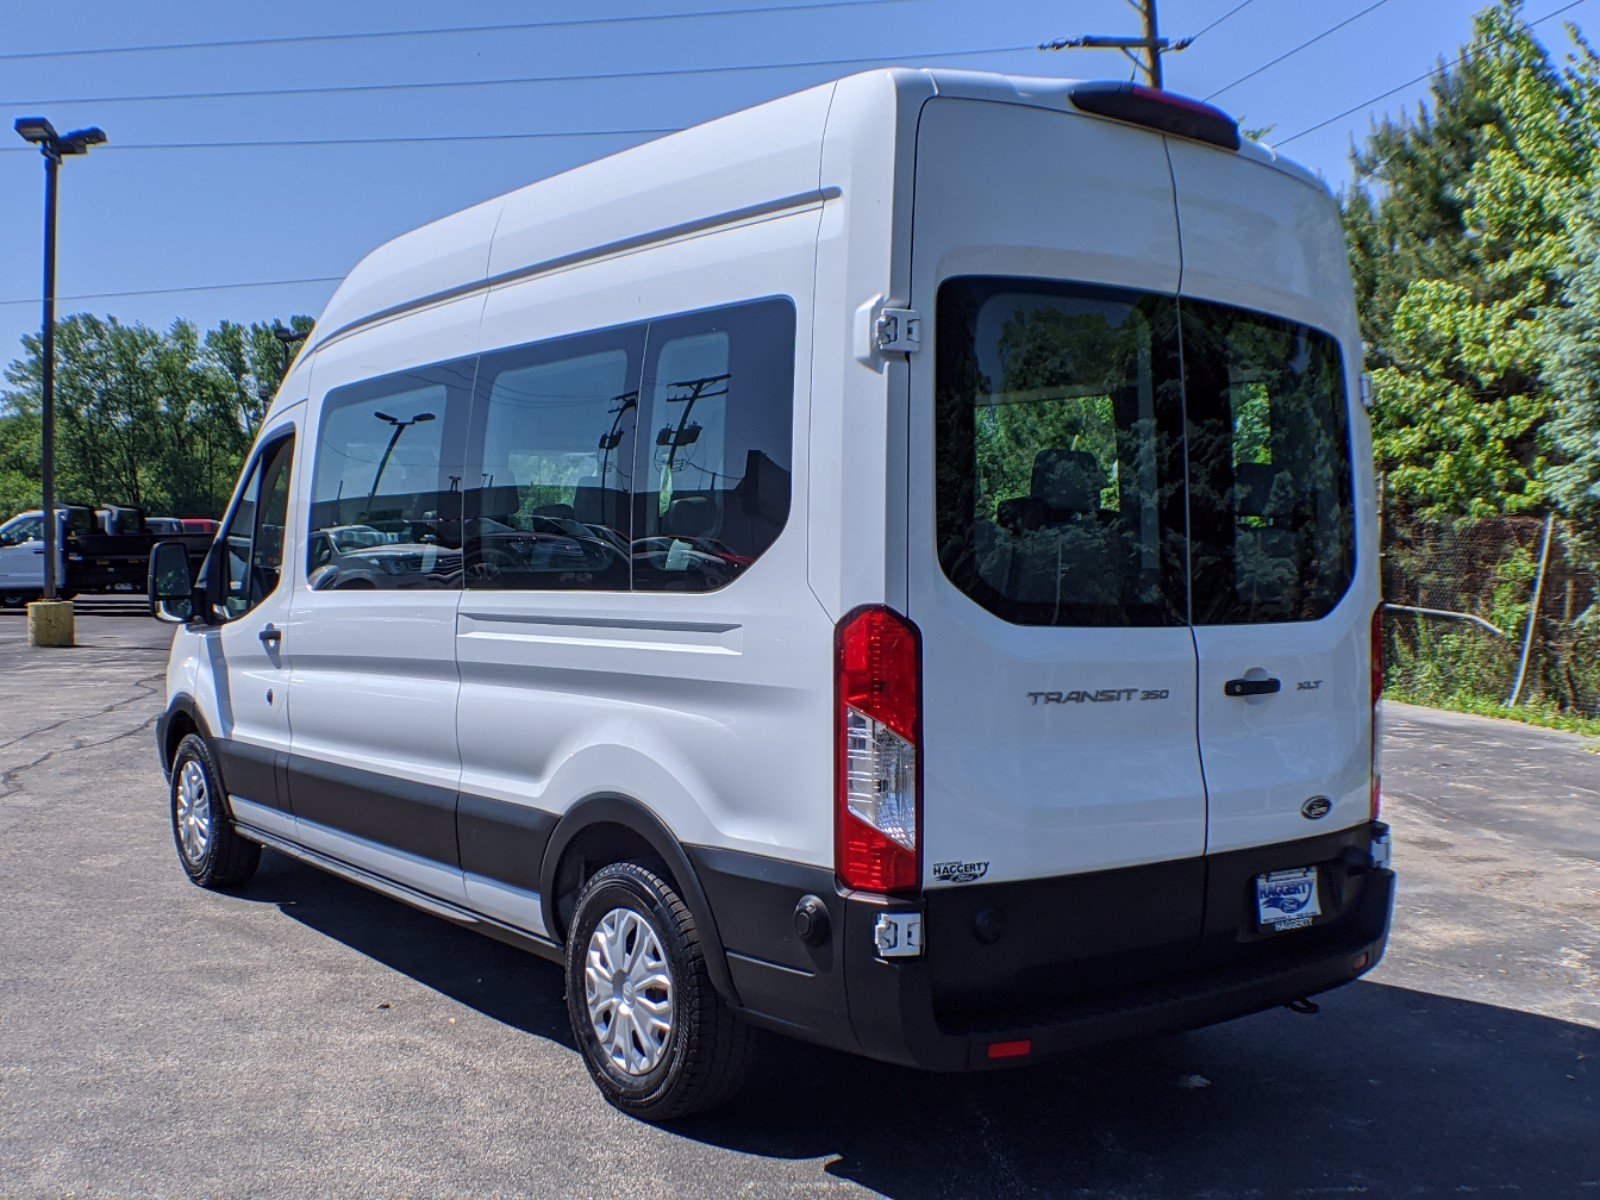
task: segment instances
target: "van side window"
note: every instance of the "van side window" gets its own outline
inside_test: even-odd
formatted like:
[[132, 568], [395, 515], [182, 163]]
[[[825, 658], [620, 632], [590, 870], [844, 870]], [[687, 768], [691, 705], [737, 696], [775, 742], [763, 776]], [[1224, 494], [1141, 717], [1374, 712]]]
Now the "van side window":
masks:
[[630, 497], [638, 376], [644, 341], [643, 325], [521, 347], [484, 356], [479, 371], [468, 444], [473, 447], [465, 503], [467, 587], [488, 589], [628, 591], [629, 585]]
[[1325, 334], [1285, 320], [1186, 299], [1182, 304], [1185, 392], [1189, 426], [1194, 621], [1198, 624], [1239, 624], [1320, 619], [1327, 614], [1348, 589], [1354, 574], [1354, 527], [1346, 388], [1337, 343]]
[[651, 322], [641, 396], [641, 466], [633, 546], [633, 585], [636, 590], [710, 591], [725, 585], [747, 568], [774, 542], [786, 523], [790, 506], [796, 310], [788, 300], [767, 300]]
[[1186, 614], [1181, 409], [1172, 300], [1101, 287], [1026, 280], [955, 279], [944, 282], [938, 294], [936, 382], [937, 531], [940, 560], [948, 577], [974, 600], [1008, 621], [1031, 625], [1144, 626], [1183, 624]]
[[218, 542], [223, 554], [224, 586], [223, 605], [230, 620], [246, 614], [274, 591], [280, 583], [290, 486], [293, 438], [285, 438], [262, 452], [251, 467], [227, 531]]
[[313, 590], [459, 589], [462, 577], [459, 427], [471, 390], [473, 363], [467, 359], [330, 391], [323, 408], [317, 437], [307, 558], [308, 580]]

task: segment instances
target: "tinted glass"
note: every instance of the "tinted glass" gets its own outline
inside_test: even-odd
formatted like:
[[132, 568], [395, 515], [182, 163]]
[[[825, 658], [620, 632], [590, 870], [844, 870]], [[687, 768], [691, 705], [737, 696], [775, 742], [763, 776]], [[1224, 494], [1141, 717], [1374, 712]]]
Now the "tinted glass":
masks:
[[634, 432], [644, 331], [643, 325], [544, 343], [485, 356], [480, 367], [472, 423], [472, 456], [466, 499], [466, 555], [469, 588], [625, 590], [629, 589], [630, 493], [634, 471]]
[[251, 608], [250, 565], [258, 504], [261, 463], [259, 458], [251, 467], [226, 532], [218, 542], [223, 554], [224, 586], [224, 607], [229, 618], [242, 615]]
[[709, 591], [725, 585], [744, 571], [776, 540], [788, 517], [791, 488], [795, 337], [795, 309], [788, 300], [767, 300], [651, 322], [641, 396], [638, 496], [632, 543], [633, 587], [640, 590]]
[[946, 576], [978, 603], [1014, 623], [1044, 625], [1173, 625], [1185, 620], [1183, 468], [1173, 300], [1104, 288], [1007, 279], [953, 279], [940, 286], [937, 313], [936, 414], [938, 551]]
[[254, 606], [276, 589], [281, 578], [289, 500], [292, 453], [292, 440], [284, 440], [265, 458], [255, 534], [252, 547], [250, 582], [250, 607]]
[[307, 558], [309, 586], [318, 590], [458, 588], [462, 582], [460, 425], [465, 415], [472, 381], [472, 361], [468, 360], [396, 375], [331, 391], [324, 404], [317, 440]]
[[263, 449], [252, 464], [228, 527], [213, 552], [222, 554], [223, 609], [229, 618], [241, 617], [277, 589], [280, 583], [294, 441], [287, 437]]
[[1189, 423], [1194, 621], [1202, 625], [1314, 620], [1327, 614], [1347, 590], [1354, 572], [1354, 529], [1346, 391], [1338, 344], [1325, 334], [1294, 323], [1212, 304], [1183, 300], [1182, 318], [1185, 400]]

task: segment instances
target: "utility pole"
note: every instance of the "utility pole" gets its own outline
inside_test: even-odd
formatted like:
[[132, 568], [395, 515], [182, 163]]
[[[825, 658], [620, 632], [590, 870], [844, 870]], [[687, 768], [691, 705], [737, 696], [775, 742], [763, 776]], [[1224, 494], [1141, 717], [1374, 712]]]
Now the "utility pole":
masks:
[[1157, 90], [1165, 87], [1161, 57], [1164, 52], [1183, 50], [1193, 41], [1190, 37], [1173, 42], [1159, 36], [1156, 0], [1126, 0], [1140, 16], [1143, 32], [1141, 37], [1098, 35], [1085, 35], [1064, 38], [1041, 44], [1039, 49], [1053, 51], [1074, 48], [1119, 50], [1143, 72], [1149, 85]]
[[1162, 89], [1164, 85], [1161, 57], [1162, 51], [1167, 48], [1167, 43], [1159, 38], [1156, 7], [1156, 0], [1140, 0], [1135, 6], [1141, 14], [1147, 62], [1146, 70], [1150, 86], [1156, 89]]

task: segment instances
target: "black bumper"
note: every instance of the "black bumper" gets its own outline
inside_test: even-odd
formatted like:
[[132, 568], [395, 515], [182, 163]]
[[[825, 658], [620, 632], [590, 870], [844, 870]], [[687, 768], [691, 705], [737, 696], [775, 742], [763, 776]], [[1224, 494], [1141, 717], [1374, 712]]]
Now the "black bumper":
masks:
[[[1016, 1065], [1090, 1045], [1195, 1028], [1277, 1006], [1348, 983], [1374, 967], [1385, 951], [1396, 880], [1391, 871], [1371, 866], [1368, 847], [1377, 825], [1331, 835], [1197, 860], [1049, 880], [940, 889], [908, 902], [839, 891], [829, 873], [725, 851], [690, 849], [720, 934], [740, 1008], [755, 1022], [811, 1041], [894, 1063], [950, 1072]], [[1319, 867], [1326, 913], [1308, 928], [1273, 934], [1257, 929], [1243, 890], [1261, 872], [1314, 863]], [[927, 951], [914, 959], [881, 959], [874, 944], [873, 925], [884, 911], [921, 914]], [[794, 907], [810, 894], [828, 909], [829, 937], [816, 946], [804, 943], [794, 929]], [[1108, 922], [1095, 909], [1097, 895], [1128, 919]], [[1127, 896], [1149, 895], [1159, 887], [1145, 911], [1125, 907]], [[1150, 916], [1163, 905], [1172, 906], [1165, 925]]]

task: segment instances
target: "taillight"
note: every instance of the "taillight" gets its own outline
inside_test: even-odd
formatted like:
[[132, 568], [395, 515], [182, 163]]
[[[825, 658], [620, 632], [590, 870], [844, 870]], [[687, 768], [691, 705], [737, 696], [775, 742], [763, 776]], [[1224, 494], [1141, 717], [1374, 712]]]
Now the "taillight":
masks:
[[920, 797], [918, 742], [920, 731], [920, 644], [915, 626], [885, 607], [870, 607], [856, 610], [841, 623], [836, 636], [836, 870], [846, 888], [882, 893], [904, 892], [920, 887], [918, 840]]
[[1384, 633], [1383, 628], [1383, 607], [1381, 603], [1372, 616], [1370, 646], [1371, 679], [1370, 684], [1371, 710], [1371, 784], [1370, 814], [1373, 821], [1379, 819], [1381, 804], [1381, 769], [1382, 701], [1385, 673]]

